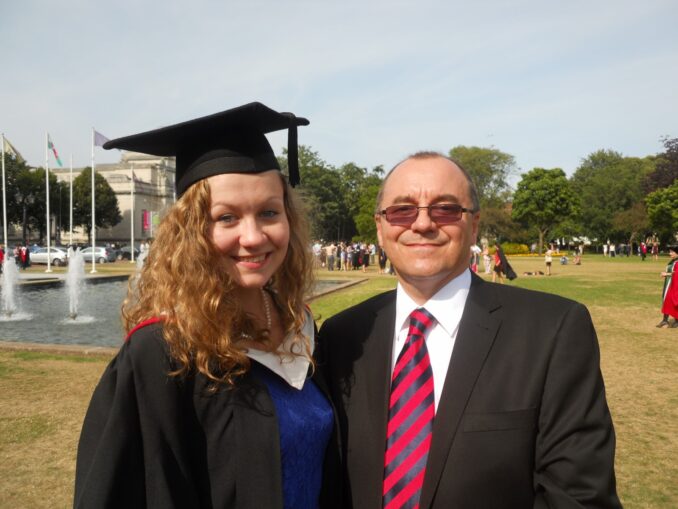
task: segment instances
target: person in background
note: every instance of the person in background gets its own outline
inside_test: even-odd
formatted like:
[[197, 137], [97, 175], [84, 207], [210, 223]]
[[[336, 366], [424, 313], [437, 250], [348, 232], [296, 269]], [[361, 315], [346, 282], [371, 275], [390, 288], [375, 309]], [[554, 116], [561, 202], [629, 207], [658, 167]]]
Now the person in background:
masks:
[[484, 245], [482, 253], [483, 257], [484, 271], [485, 274], [490, 274], [492, 269], [492, 258], [491, 258], [488, 245]]
[[195, 507], [301, 509], [342, 506], [331, 486], [337, 482], [333, 411], [313, 362], [315, 339], [313, 318], [303, 299], [312, 282], [313, 257], [299, 199], [283, 176], [265, 133], [289, 128], [289, 173], [292, 186], [298, 183], [296, 128], [309, 122], [288, 113], [279, 113], [259, 103], [252, 103], [217, 114], [105, 143], [106, 147], [177, 158], [176, 202], [161, 223], [142, 270], [123, 305], [123, 319], [128, 338], [105, 371], [88, 408], [78, 446], [74, 506], [78, 508], [123, 507], [174, 508]]
[[385, 274], [386, 272], [386, 264], [388, 259], [386, 253], [383, 248], [380, 245], [378, 248], [378, 258], [379, 270], [379, 274]]
[[589, 507], [612, 509], [621, 507], [616, 493], [614, 467], [615, 437], [599, 363], [598, 343], [589, 313], [583, 305], [555, 295], [486, 282], [469, 270], [469, 250], [476, 240], [480, 218], [478, 194], [466, 170], [442, 154], [421, 151], [398, 164], [387, 175], [378, 194], [375, 218], [379, 241], [397, 271], [398, 289], [375, 296], [326, 320], [320, 330], [318, 366], [329, 383], [340, 426], [346, 508], [361, 509], [417, 507], [429, 509], [470, 508], [562, 508]]
[[470, 267], [473, 272], [476, 273], [478, 272], [479, 256], [482, 251], [480, 247], [476, 243], [470, 247], [471, 254]]
[[323, 248], [325, 251], [328, 271], [332, 271], [334, 270], [336, 254], [337, 252], [337, 248], [334, 242], [330, 241], [328, 245]]
[[550, 245], [547, 250], [545, 254], [546, 275], [550, 276], [551, 274], [551, 270], [553, 258], [553, 250], [552, 245]]
[[[661, 311], [663, 315], [662, 320], [655, 326], [659, 328], [668, 327], [674, 328], [678, 327], [678, 278], [673, 277], [676, 271], [676, 264], [678, 260], [678, 245], [670, 245], [668, 248], [670, 259], [665, 270], [659, 274], [664, 280], [662, 295], [662, 304]], [[669, 316], [674, 318], [673, 322], [669, 323]]]
[[495, 282], [498, 276], [499, 283], [503, 283], [503, 277], [504, 275], [510, 280], [516, 279], [517, 275], [509, 263], [499, 243], [495, 243], [494, 264], [493, 271], [493, 277], [492, 281]]

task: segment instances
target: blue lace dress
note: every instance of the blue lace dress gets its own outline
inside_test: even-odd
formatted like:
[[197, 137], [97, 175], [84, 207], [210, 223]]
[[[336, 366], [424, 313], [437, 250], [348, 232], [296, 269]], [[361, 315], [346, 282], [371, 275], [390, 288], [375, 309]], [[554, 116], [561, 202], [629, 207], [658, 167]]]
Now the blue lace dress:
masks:
[[[310, 360], [298, 350], [288, 336], [278, 351], [283, 354], [296, 353], [292, 356], [254, 350], [246, 352], [252, 361], [252, 374], [266, 386], [274, 404], [279, 432], [280, 444], [283, 496], [285, 509], [317, 509], [321, 489], [324, 458], [334, 425], [333, 411], [326, 397], [308, 375]], [[311, 340], [311, 354], [315, 345], [314, 323], [309, 310], [301, 333]]]
[[325, 454], [333, 426], [333, 416], [331, 406], [311, 378], [306, 380], [301, 390], [291, 386], [288, 382], [258, 362], [252, 362], [252, 373], [266, 385], [275, 406], [280, 436], [284, 505], [285, 509], [317, 509], [322, 480], [323, 465]]

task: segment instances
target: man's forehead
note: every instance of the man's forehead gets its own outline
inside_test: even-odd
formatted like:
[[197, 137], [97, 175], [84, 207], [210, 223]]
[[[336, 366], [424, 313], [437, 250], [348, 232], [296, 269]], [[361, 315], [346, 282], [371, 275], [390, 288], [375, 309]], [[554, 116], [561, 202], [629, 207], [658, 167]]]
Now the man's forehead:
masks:
[[421, 194], [423, 192], [430, 195], [442, 195], [465, 196], [468, 192], [468, 183], [462, 171], [450, 160], [440, 157], [433, 157], [422, 159], [410, 159], [403, 162], [395, 168], [388, 177], [384, 185], [384, 195], [412, 196]]

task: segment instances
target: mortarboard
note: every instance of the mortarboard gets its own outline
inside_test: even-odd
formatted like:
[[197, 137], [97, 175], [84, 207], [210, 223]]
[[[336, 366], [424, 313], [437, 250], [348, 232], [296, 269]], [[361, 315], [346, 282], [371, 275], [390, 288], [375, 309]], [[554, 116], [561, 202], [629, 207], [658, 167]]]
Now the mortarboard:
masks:
[[299, 183], [297, 133], [297, 127], [310, 124], [307, 119], [285, 112], [277, 112], [258, 102], [253, 102], [229, 110], [150, 131], [111, 140], [103, 144], [105, 149], [120, 149], [160, 156], [176, 156], [176, 195], [181, 195], [195, 182], [214, 175], [226, 173], [258, 173], [274, 169], [281, 170], [278, 161], [264, 133], [288, 129], [288, 160], [290, 185], [294, 186]]

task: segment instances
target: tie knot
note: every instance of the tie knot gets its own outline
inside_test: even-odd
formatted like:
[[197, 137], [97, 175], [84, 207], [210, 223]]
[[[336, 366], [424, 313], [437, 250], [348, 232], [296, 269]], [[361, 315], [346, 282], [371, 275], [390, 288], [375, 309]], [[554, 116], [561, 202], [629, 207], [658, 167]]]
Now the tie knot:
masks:
[[415, 334], [426, 335], [433, 325], [435, 321], [433, 315], [424, 308], [417, 308], [410, 314], [410, 334]]

